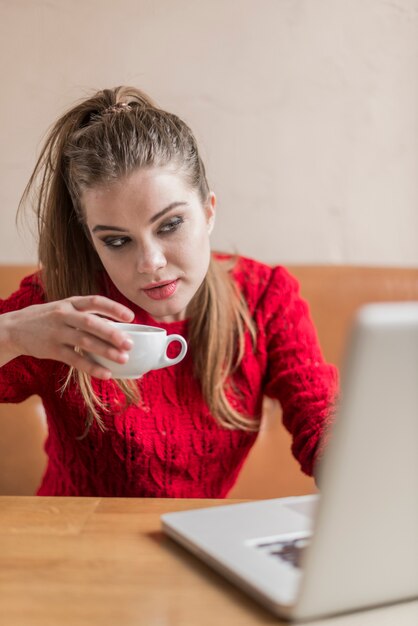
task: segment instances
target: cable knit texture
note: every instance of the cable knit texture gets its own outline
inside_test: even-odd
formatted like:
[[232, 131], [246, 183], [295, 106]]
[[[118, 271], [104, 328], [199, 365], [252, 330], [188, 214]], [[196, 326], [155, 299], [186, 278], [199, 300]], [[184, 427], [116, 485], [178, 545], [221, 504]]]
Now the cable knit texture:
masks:
[[[101, 413], [107, 431], [101, 432], [95, 422], [84, 439], [79, 438], [85, 429], [86, 409], [81, 395], [74, 383], [62, 394], [60, 390], [68, 372], [68, 366], [55, 361], [22, 356], [0, 368], [0, 401], [19, 402], [34, 394], [42, 398], [48, 420], [48, 437], [45, 445], [49, 462], [37, 494], [49, 495], [218, 498], [225, 496], [234, 484], [244, 461], [256, 437], [255, 433], [222, 428], [215, 421], [202, 397], [201, 389], [192, 372], [192, 355], [190, 351], [180, 364], [148, 373], [138, 381], [141, 398], [140, 406], [125, 406], [123, 397], [112, 381], [93, 380], [94, 387], [109, 411]], [[278, 399], [282, 405], [284, 424], [293, 437], [292, 451], [305, 473], [312, 474], [322, 435], [330, 418], [337, 388], [337, 373], [334, 367], [324, 362], [306, 302], [300, 298], [298, 283], [283, 267], [271, 267], [240, 256], [233, 271], [234, 279], [243, 293], [256, 324], [258, 335], [255, 350], [247, 337], [245, 357], [234, 379], [238, 392], [232, 400], [236, 408], [258, 420], [261, 413], [263, 394]], [[0, 303], [1, 313], [44, 302], [44, 294], [36, 274], [23, 279], [19, 290]], [[156, 325], [188, 338], [188, 321], [157, 323], [144, 311], [127, 300], [106, 277], [102, 293], [134, 309], [136, 323]]]

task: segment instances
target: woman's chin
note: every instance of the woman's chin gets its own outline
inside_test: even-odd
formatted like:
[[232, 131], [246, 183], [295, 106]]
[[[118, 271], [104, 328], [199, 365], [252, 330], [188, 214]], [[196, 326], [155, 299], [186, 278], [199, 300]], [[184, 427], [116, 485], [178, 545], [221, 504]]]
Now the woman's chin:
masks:
[[168, 323], [181, 321], [186, 318], [186, 306], [177, 305], [173, 302], [167, 302], [161, 303], [161, 302], [152, 306], [143, 307], [146, 311], [155, 321], [164, 323]]

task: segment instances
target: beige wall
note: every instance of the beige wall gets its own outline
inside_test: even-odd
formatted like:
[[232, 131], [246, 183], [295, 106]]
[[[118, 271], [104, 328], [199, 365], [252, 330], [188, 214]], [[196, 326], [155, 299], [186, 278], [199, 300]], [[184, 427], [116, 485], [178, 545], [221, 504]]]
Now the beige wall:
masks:
[[0, 119], [1, 162], [0, 263], [21, 263], [35, 259], [29, 235], [16, 235], [15, 210], [47, 126], [76, 99], [94, 89], [125, 83], [143, 87], [163, 106], [181, 115], [194, 129], [200, 141], [212, 187], [217, 194], [219, 212], [213, 239], [214, 248], [233, 249], [269, 262], [293, 263], [320, 262], [416, 265], [418, 261], [418, 82], [418, 0], [13, 0], [0, 0], [0, 68], [1, 84]]

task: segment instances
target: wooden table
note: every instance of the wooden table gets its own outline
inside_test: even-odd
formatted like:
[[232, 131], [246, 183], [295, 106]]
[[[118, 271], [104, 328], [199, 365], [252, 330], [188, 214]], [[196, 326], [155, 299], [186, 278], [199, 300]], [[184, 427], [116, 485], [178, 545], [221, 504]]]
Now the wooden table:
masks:
[[[282, 624], [279, 620], [161, 533], [160, 516], [163, 512], [221, 504], [226, 501], [191, 500], [13, 497], [0, 497], [0, 623], [5, 626], [123, 626], [127, 625], [162, 626], [176, 625], [183, 626], [245, 626], [249, 624]], [[418, 601], [316, 622], [328, 626], [418, 626]]]

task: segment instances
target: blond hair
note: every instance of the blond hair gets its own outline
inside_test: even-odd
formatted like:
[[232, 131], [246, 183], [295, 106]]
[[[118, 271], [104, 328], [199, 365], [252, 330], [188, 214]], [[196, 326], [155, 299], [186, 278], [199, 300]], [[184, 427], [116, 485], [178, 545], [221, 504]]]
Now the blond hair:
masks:
[[[48, 302], [73, 296], [98, 293], [97, 275], [102, 265], [86, 233], [81, 198], [85, 190], [118, 180], [143, 167], [174, 167], [190, 187], [196, 189], [203, 204], [208, 200], [209, 190], [204, 167], [192, 131], [180, 118], [159, 108], [140, 90], [128, 86], [101, 91], [73, 107], [54, 124], [48, 135], [34, 170], [23, 195], [21, 203], [34, 191], [39, 241], [38, 249], [42, 280]], [[200, 382], [204, 399], [217, 422], [223, 427], [257, 431], [259, 425], [257, 420], [242, 414], [232, 407], [227, 395], [234, 392], [233, 374], [243, 358], [246, 332], [255, 342], [255, 327], [244, 300], [231, 275], [232, 266], [212, 256], [206, 277], [186, 310], [190, 319], [188, 343], [193, 359], [194, 374]], [[75, 375], [88, 409], [87, 427], [95, 419], [102, 429], [103, 425], [98, 409], [106, 410], [93, 389], [90, 376], [71, 368], [67, 382]], [[138, 401], [138, 387], [130, 381], [116, 381], [129, 403]]]

